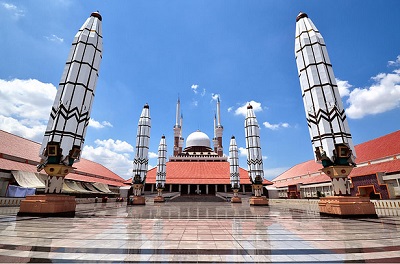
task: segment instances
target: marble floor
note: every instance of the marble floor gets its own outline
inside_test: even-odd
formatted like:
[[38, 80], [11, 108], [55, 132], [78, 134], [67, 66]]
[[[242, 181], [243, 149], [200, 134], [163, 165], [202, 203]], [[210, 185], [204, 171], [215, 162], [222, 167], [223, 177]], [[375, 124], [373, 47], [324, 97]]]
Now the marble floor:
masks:
[[17, 217], [18, 208], [0, 207], [0, 263], [57, 262], [90, 263], [96, 262], [165, 263], [363, 263], [367, 262], [384, 263], [400, 263], [400, 217], [381, 217], [377, 219], [344, 219], [321, 216], [317, 213], [274, 206], [264, 207], [250, 207], [247, 200], [241, 204], [233, 204], [225, 202], [209, 203], [171, 203], [158, 204], [148, 203], [144, 206], [127, 206], [123, 203], [78, 204], [76, 218], [55, 218]]

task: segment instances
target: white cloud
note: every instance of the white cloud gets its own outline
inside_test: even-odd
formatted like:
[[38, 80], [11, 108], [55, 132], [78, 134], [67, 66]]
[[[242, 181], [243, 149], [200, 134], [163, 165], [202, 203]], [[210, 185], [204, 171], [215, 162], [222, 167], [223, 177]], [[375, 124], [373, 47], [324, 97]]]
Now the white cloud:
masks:
[[90, 118], [89, 121], [89, 126], [94, 128], [96, 129], [100, 129], [106, 127], [113, 127], [113, 126], [110, 122], [106, 121], [102, 121], [102, 122], [97, 121], [92, 118]]
[[[243, 147], [238, 147], [238, 151], [239, 157], [246, 157], [247, 159], [247, 149]], [[264, 160], [268, 159], [268, 157], [263, 155], [262, 158]]]
[[230, 107], [226, 110], [229, 112], [231, 112], [233, 109], [233, 107]]
[[25, 16], [25, 11], [19, 8], [15, 5], [10, 3], [2, 2], [0, 5], [8, 11], [12, 13], [13, 18], [17, 20], [21, 17]]
[[132, 152], [134, 151], [134, 147], [130, 144], [125, 141], [109, 139], [108, 140], [104, 140], [96, 139], [95, 142], [96, 145], [101, 146], [116, 152]]
[[[23, 80], [15, 79], [9, 81], [0, 79], [0, 129], [41, 143], [48, 122], [51, 109], [57, 90], [53, 84], [49, 83], [43, 83], [34, 79]], [[100, 122], [90, 119], [89, 125], [95, 128], [112, 127], [112, 124], [106, 121]]]
[[206, 89], [203, 88], [202, 92], [201, 93], [202, 98], [206, 93]]
[[[14, 118], [1, 115], [0, 116], [0, 129], [8, 132], [14, 134], [18, 135], [22, 137], [30, 139], [36, 142], [41, 142], [43, 139], [44, 133], [46, 128], [46, 124], [42, 124], [27, 126], [26, 122], [22, 122]], [[27, 121], [26, 119], [22, 121]]]
[[149, 152], [148, 155], [148, 157], [149, 159], [158, 158], [158, 154], [153, 152]]
[[212, 100], [212, 101], [216, 101], [220, 98], [220, 94], [214, 94], [213, 92], [211, 96]]
[[64, 41], [64, 39], [54, 34], [50, 35], [52, 36], [45, 36], [46, 39], [53, 42], [59, 43], [63, 43]]
[[246, 148], [242, 147], [238, 147], [239, 156], [243, 157], [247, 157], [247, 152]]
[[275, 178], [290, 168], [286, 167], [278, 167], [276, 168], [264, 169], [264, 178], [271, 180]]
[[198, 106], [198, 101], [194, 100], [193, 99], [192, 104], [195, 108], [196, 107]]
[[375, 82], [370, 87], [364, 88], [355, 88], [350, 93], [347, 102], [350, 106], [346, 109], [346, 113], [349, 118], [359, 119], [364, 117], [364, 116], [382, 113], [400, 107], [400, 68], [390, 73], [380, 73], [371, 79]]
[[[132, 177], [132, 172], [133, 166], [132, 159], [128, 153], [119, 153], [110, 149], [106, 146], [97, 145], [96, 147], [85, 145], [82, 151], [82, 157], [84, 158], [101, 164], [123, 178], [127, 179]], [[99, 140], [95, 140], [99, 142], [104, 142]]]
[[266, 121], [262, 123], [264, 124], [263, 125], [267, 128], [273, 130], [278, 130], [280, 128], [287, 128], [291, 126], [287, 123], [284, 123], [272, 124]]
[[336, 78], [337, 86], [338, 84], [339, 93], [341, 97], [348, 96], [349, 96], [350, 92], [350, 88], [353, 86], [347, 82], [349, 81], [344, 81]]
[[191, 88], [196, 95], [198, 93], [197, 88], [198, 90], [199, 85], [195, 84], [194, 83], [191, 87]]
[[398, 55], [395, 61], [390, 61], [388, 62], [388, 66], [399, 66], [400, 64], [400, 55]]
[[244, 104], [235, 110], [235, 115], [241, 115], [246, 116], [247, 111], [247, 107], [250, 103], [252, 105], [253, 109], [254, 112], [258, 112], [263, 110], [262, 109], [261, 103], [257, 102], [252, 100], [252, 101], [244, 103]]
[[0, 129], [4, 130], [9, 132], [38, 142], [42, 141], [49, 117], [50, 112], [56, 93], [56, 87], [50, 83], [43, 83], [35, 79], [23, 80], [15, 79], [8, 81], [0, 79]]

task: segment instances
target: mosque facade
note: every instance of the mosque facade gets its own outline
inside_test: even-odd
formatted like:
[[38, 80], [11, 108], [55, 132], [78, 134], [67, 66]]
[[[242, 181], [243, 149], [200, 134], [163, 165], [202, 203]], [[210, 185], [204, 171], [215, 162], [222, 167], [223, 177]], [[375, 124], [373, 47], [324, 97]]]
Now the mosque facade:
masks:
[[[166, 164], [166, 180], [164, 193], [169, 192], [173, 193], [177, 192], [181, 195], [214, 195], [218, 192], [233, 192], [230, 180], [230, 165], [228, 161], [228, 157], [224, 155], [223, 140], [223, 127], [221, 123], [220, 112], [220, 102], [218, 98], [217, 103], [217, 113], [214, 119], [214, 136], [211, 140], [208, 135], [199, 130], [192, 133], [186, 138], [186, 145], [182, 133], [183, 118], [180, 114], [180, 100], [178, 99], [176, 110], [176, 121], [173, 128], [174, 134], [174, 141], [173, 152]], [[254, 193], [248, 171], [239, 167], [240, 181], [240, 189], [239, 193], [246, 194]], [[156, 187], [156, 178], [157, 168], [153, 168], [148, 171], [144, 188], [145, 192], [149, 192], [153, 193], [157, 192]], [[273, 184], [270, 181], [264, 180], [263, 185]]]

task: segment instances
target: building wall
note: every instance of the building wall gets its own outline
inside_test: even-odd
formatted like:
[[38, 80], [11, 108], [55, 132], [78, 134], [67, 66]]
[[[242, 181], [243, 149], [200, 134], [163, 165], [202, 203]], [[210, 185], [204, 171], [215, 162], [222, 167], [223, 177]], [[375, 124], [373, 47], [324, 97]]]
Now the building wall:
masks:
[[[372, 198], [379, 199], [387, 199], [394, 198], [389, 193], [388, 186], [380, 178], [378, 174], [373, 174], [375, 175], [370, 175], [354, 177], [351, 178], [352, 182], [351, 195], [354, 196], [368, 196]], [[376, 195], [375, 196], [371, 196], [371, 195], [372, 190]]]

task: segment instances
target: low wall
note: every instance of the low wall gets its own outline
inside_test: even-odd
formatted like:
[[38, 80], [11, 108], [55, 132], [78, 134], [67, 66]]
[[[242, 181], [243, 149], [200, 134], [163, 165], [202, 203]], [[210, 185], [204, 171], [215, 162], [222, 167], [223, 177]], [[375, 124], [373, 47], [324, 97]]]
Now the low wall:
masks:
[[[0, 207], [19, 207], [22, 200], [26, 199], [24, 198], [12, 198], [0, 197]], [[76, 203], [79, 204], [91, 203], [95, 203], [95, 198], [76, 198]], [[116, 198], [108, 198], [107, 202], [116, 202]], [[98, 203], [100, 203], [102, 202], [102, 198], [98, 198]]]
[[19, 207], [22, 200], [26, 199], [24, 198], [12, 198], [0, 197], [0, 207]]
[[[269, 199], [269, 204], [272, 206], [278, 206], [288, 208], [297, 209], [315, 212], [319, 213], [319, 207], [318, 205], [319, 199]], [[400, 216], [400, 200], [371, 200], [375, 207], [378, 216]]]

